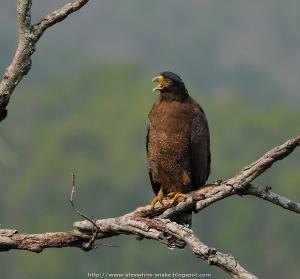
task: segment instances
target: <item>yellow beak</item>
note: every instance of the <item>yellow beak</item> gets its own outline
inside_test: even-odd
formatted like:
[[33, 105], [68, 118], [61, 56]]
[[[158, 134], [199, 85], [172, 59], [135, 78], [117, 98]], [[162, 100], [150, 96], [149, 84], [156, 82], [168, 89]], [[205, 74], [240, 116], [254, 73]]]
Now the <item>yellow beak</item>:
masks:
[[162, 76], [157, 76], [153, 78], [152, 81], [153, 82], [158, 82], [159, 84], [151, 90], [154, 92], [157, 91], [160, 91], [162, 88], [161, 82], [162, 78]]

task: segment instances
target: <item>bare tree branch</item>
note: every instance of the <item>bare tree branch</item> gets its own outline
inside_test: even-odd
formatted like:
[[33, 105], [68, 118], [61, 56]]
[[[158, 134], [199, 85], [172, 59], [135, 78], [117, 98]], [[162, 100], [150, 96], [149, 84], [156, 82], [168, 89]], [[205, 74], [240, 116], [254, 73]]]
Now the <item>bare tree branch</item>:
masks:
[[45, 30], [57, 23], [63, 20], [69, 15], [80, 9], [82, 7], [90, 1], [88, 0], [80, 0], [73, 3], [68, 3], [59, 9], [41, 19], [38, 23], [33, 26], [34, 30], [35, 38], [35, 40], [38, 40]]
[[[271, 192], [269, 188], [265, 189], [255, 187], [249, 184], [252, 181], [271, 166], [274, 162], [282, 159], [289, 155], [296, 147], [300, 145], [300, 135], [287, 141], [283, 144], [269, 151], [255, 162], [244, 168], [235, 176], [226, 181], [208, 185], [196, 191], [189, 193], [188, 199], [172, 207], [169, 205], [162, 205], [152, 208], [150, 205], [138, 208], [134, 211], [119, 217], [99, 220], [91, 222], [84, 215], [85, 221], [75, 222], [73, 225], [75, 229], [69, 232], [58, 232], [39, 234], [27, 234], [19, 233], [15, 230], [0, 230], [0, 251], [7, 251], [11, 249], [21, 249], [39, 253], [46, 248], [54, 247], [58, 248], [67, 247], [78, 247], [86, 251], [86, 248], [92, 239], [101, 239], [116, 236], [121, 234], [134, 235], [140, 240], [144, 238], [154, 239], [165, 245], [169, 243], [166, 235], [171, 235], [186, 242], [196, 256], [208, 262], [208, 264], [218, 266], [235, 278], [253, 279], [257, 278], [244, 269], [233, 256], [219, 252], [214, 248], [209, 247], [201, 242], [195, 235], [193, 231], [173, 222], [168, 221], [170, 217], [186, 211], [194, 210], [198, 212], [208, 206], [219, 200], [235, 194], [240, 195], [253, 195], [264, 199], [289, 210], [300, 213], [300, 204]], [[95, 234], [95, 223], [97, 228], [97, 234]], [[73, 187], [75, 182], [73, 177]], [[71, 192], [74, 193], [74, 187]]]
[[[31, 11], [32, 1], [22, 0], [17, 2], [17, 11], [19, 26], [19, 35], [21, 36], [23, 36], [27, 33], [25, 32], [30, 32], [31, 26]], [[21, 40], [23, 39], [25, 38], [21, 38]]]
[[[7, 251], [11, 249], [16, 249], [25, 250], [38, 253], [42, 252], [44, 248], [51, 248], [74, 247], [79, 247], [81, 248], [84, 242], [84, 238], [78, 236], [73, 232], [52, 232], [40, 234], [24, 234], [20, 233], [16, 230], [0, 230], [0, 251]], [[85, 240], [86, 242], [89, 240]]]
[[94, 248], [94, 243], [96, 239], [97, 235], [100, 230], [95, 221], [90, 217], [83, 213], [75, 206], [74, 199], [75, 189], [76, 185], [75, 180], [75, 174], [76, 173], [72, 172], [72, 188], [70, 198], [69, 200], [72, 207], [75, 212], [80, 216], [86, 220], [93, 224], [93, 235], [87, 244], [83, 246], [84, 249], [88, 251]]
[[[202, 243], [194, 234], [192, 230], [188, 229], [183, 226], [165, 219], [151, 219], [138, 217], [130, 218], [123, 216], [123, 217], [97, 221], [97, 225], [102, 229], [98, 234], [98, 239], [121, 234], [141, 236], [159, 241], [163, 244], [167, 245], [168, 241], [164, 236], [164, 232], [170, 234], [186, 242], [196, 256], [208, 262], [209, 265], [216, 265], [224, 270], [234, 278], [254, 279], [256, 277], [244, 269], [233, 256], [219, 252], [214, 248], [209, 247]], [[79, 247], [86, 251], [85, 247], [87, 241], [90, 237], [90, 234], [82, 232], [63, 232], [39, 234], [22, 234], [15, 231], [12, 232], [4, 230], [0, 230], [0, 251], [6, 251], [10, 249], [20, 249], [40, 253], [46, 248], [73, 247]], [[85, 224], [88, 229], [91, 223], [87, 221], [80, 222], [82, 229]]]
[[281, 207], [288, 210], [293, 211], [300, 214], [300, 203], [291, 200], [280, 195], [270, 191], [272, 187], [256, 187], [252, 185], [248, 186], [245, 190], [240, 193], [243, 195], [252, 195], [263, 199]]
[[[168, 244], [168, 240], [163, 233], [174, 236], [179, 239], [185, 241], [195, 255], [203, 260], [207, 261], [209, 265], [214, 265], [220, 267], [232, 276], [232, 278], [239, 278], [252, 279], [256, 277], [243, 268], [233, 256], [219, 252], [214, 248], [209, 247], [200, 241], [195, 235], [193, 231], [183, 226], [165, 219], [151, 219], [127, 215], [121, 217], [98, 220], [97, 225], [101, 228], [101, 233], [99, 233], [98, 238], [104, 238], [112, 236], [116, 234], [132, 234], [143, 237], [156, 240], [166, 245]], [[78, 228], [80, 232], [84, 234], [89, 232], [91, 224], [87, 221], [83, 221], [81, 222], [75, 222], [74, 227]]]
[[227, 180], [227, 184], [232, 185], [235, 189], [239, 189], [248, 184], [265, 171], [273, 165], [276, 161], [284, 159], [287, 156], [297, 147], [300, 145], [300, 135], [290, 139], [281, 145], [274, 148], [267, 152], [263, 156], [253, 163], [245, 167], [241, 170], [239, 174], [234, 177]]
[[13, 60], [10, 66], [8, 66], [0, 83], [0, 121], [4, 120], [7, 115], [7, 110], [6, 108], [10, 100], [11, 95], [16, 87], [22, 79], [29, 71], [31, 68], [31, 57], [35, 51], [36, 44], [43, 33], [46, 29], [66, 18], [70, 14], [76, 11], [89, 2], [89, 0], [79, 0], [65, 5], [61, 8], [46, 16], [38, 23], [34, 25], [31, 24], [31, 12], [32, 0], [17, 0], [17, 12], [19, 27], [19, 40], [17, 49]]
[[[271, 167], [273, 163], [284, 158], [290, 154], [294, 149], [300, 145], [300, 135], [288, 140], [283, 144], [272, 149], [266, 153], [256, 161], [248, 166], [244, 167], [237, 175], [225, 181], [221, 181], [216, 185], [208, 185], [196, 191], [190, 193], [190, 198], [174, 207], [167, 209], [164, 207], [163, 213], [159, 216], [162, 218], [168, 218], [179, 213], [190, 210], [199, 211], [217, 201], [232, 195], [241, 193], [241, 191], [247, 192], [246, 188], [255, 178]], [[292, 210], [293, 206], [285, 208]], [[279, 205], [278, 203], [274, 202], [275, 204]], [[157, 209], [161, 211], [161, 208]]]
[[228, 254], [221, 253], [214, 248], [208, 247], [197, 238], [192, 230], [173, 222], [166, 223], [167, 232], [172, 234], [177, 237], [185, 241], [189, 246], [194, 254], [199, 257], [203, 260], [207, 261], [211, 265], [215, 265], [227, 272], [232, 278], [241, 279], [253, 279], [258, 278], [246, 270], [245, 270], [234, 257]]

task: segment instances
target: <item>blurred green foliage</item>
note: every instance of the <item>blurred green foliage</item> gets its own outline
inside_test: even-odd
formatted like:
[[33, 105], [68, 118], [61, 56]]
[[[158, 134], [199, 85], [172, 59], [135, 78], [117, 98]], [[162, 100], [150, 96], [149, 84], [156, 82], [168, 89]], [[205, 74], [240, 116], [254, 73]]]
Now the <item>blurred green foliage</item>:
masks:
[[[76, 173], [78, 186], [75, 198], [78, 205], [85, 213], [100, 218], [110, 217], [123, 214], [149, 202], [153, 195], [147, 175], [145, 140], [147, 116], [155, 97], [151, 90], [151, 76], [146, 70], [133, 64], [114, 65], [101, 63], [101, 67], [88, 65], [67, 80], [58, 78], [47, 81], [45, 85], [34, 86], [25, 81], [17, 90], [10, 105], [8, 118], [1, 124], [0, 145], [1, 186], [0, 191], [0, 222], [2, 228], [14, 228], [29, 233], [72, 229], [72, 222], [78, 219], [68, 202], [71, 186], [71, 171]], [[193, 227], [201, 239], [208, 244], [236, 256], [244, 266], [262, 278], [298, 278], [300, 271], [298, 263], [300, 225], [297, 215], [252, 197], [232, 197], [219, 202], [193, 217]], [[72, 248], [46, 250], [38, 255], [17, 251], [0, 254], [1, 278], [87, 278], [87, 272], [184, 272], [213, 273], [212, 278], [225, 278], [224, 273], [194, 258], [189, 250], [171, 251], [155, 242], [146, 240], [139, 242], [132, 237], [121, 236], [99, 242], [117, 244], [120, 248], [101, 247], [88, 253]], [[191, 85], [187, 84], [191, 95], [202, 104], [209, 120], [212, 143], [212, 173], [209, 181], [227, 178], [235, 174], [240, 168], [256, 159], [270, 148], [299, 133], [299, 111], [297, 107], [283, 105], [264, 107], [257, 105], [239, 91], [217, 97], [211, 92], [197, 92]], [[257, 180], [257, 185], [271, 185], [275, 191], [296, 200], [300, 201], [300, 190], [298, 186], [300, 179], [300, 152], [296, 151]]]

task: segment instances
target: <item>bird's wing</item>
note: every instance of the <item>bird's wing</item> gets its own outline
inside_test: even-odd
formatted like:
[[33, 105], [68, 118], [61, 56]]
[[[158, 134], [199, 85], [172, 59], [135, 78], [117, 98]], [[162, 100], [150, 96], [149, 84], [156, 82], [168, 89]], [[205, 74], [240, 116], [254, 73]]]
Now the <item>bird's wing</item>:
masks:
[[[148, 161], [148, 172], [149, 176], [153, 191], [154, 191], [155, 195], [157, 195], [160, 189], [160, 184], [154, 181], [152, 174], [151, 165], [150, 167], [150, 162]], [[149, 160], [149, 151], [148, 153], [149, 145], [148, 147], [149, 143], [149, 135], [150, 125], [149, 123], [147, 128], [146, 143], [146, 147], [148, 160]]]
[[193, 191], [204, 185], [207, 180], [210, 173], [211, 154], [210, 153], [210, 138], [209, 129], [206, 117], [202, 109], [200, 109], [198, 114], [195, 117], [192, 122], [191, 129], [191, 151], [192, 167], [192, 171]]

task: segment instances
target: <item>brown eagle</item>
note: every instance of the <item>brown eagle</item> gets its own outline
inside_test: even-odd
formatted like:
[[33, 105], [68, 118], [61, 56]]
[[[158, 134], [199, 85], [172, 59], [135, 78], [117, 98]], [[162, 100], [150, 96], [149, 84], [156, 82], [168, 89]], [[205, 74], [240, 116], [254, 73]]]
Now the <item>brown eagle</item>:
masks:
[[[161, 203], [165, 197], [170, 199], [171, 204], [176, 204], [181, 198], [186, 199], [185, 193], [195, 190], [204, 185], [209, 176], [211, 159], [210, 150], [210, 135], [207, 120], [204, 112], [200, 105], [190, 97], [184, 83], [178, 75], [168, 71], [163, 72], [151, 81], [159, 83], [153, 90], [160, 93], [155, 102], [149, 114], [149, 118], [150, 122], [148, 126], [147, 141], [147, 153], [148, 159], [149, 175], [153, 190], [156, 196], [150, 204], [154, 207], [157, 202]], [[191, 225], [191, 213], [188, 213], [179, 220], [172, 220], [190, 227]]]

